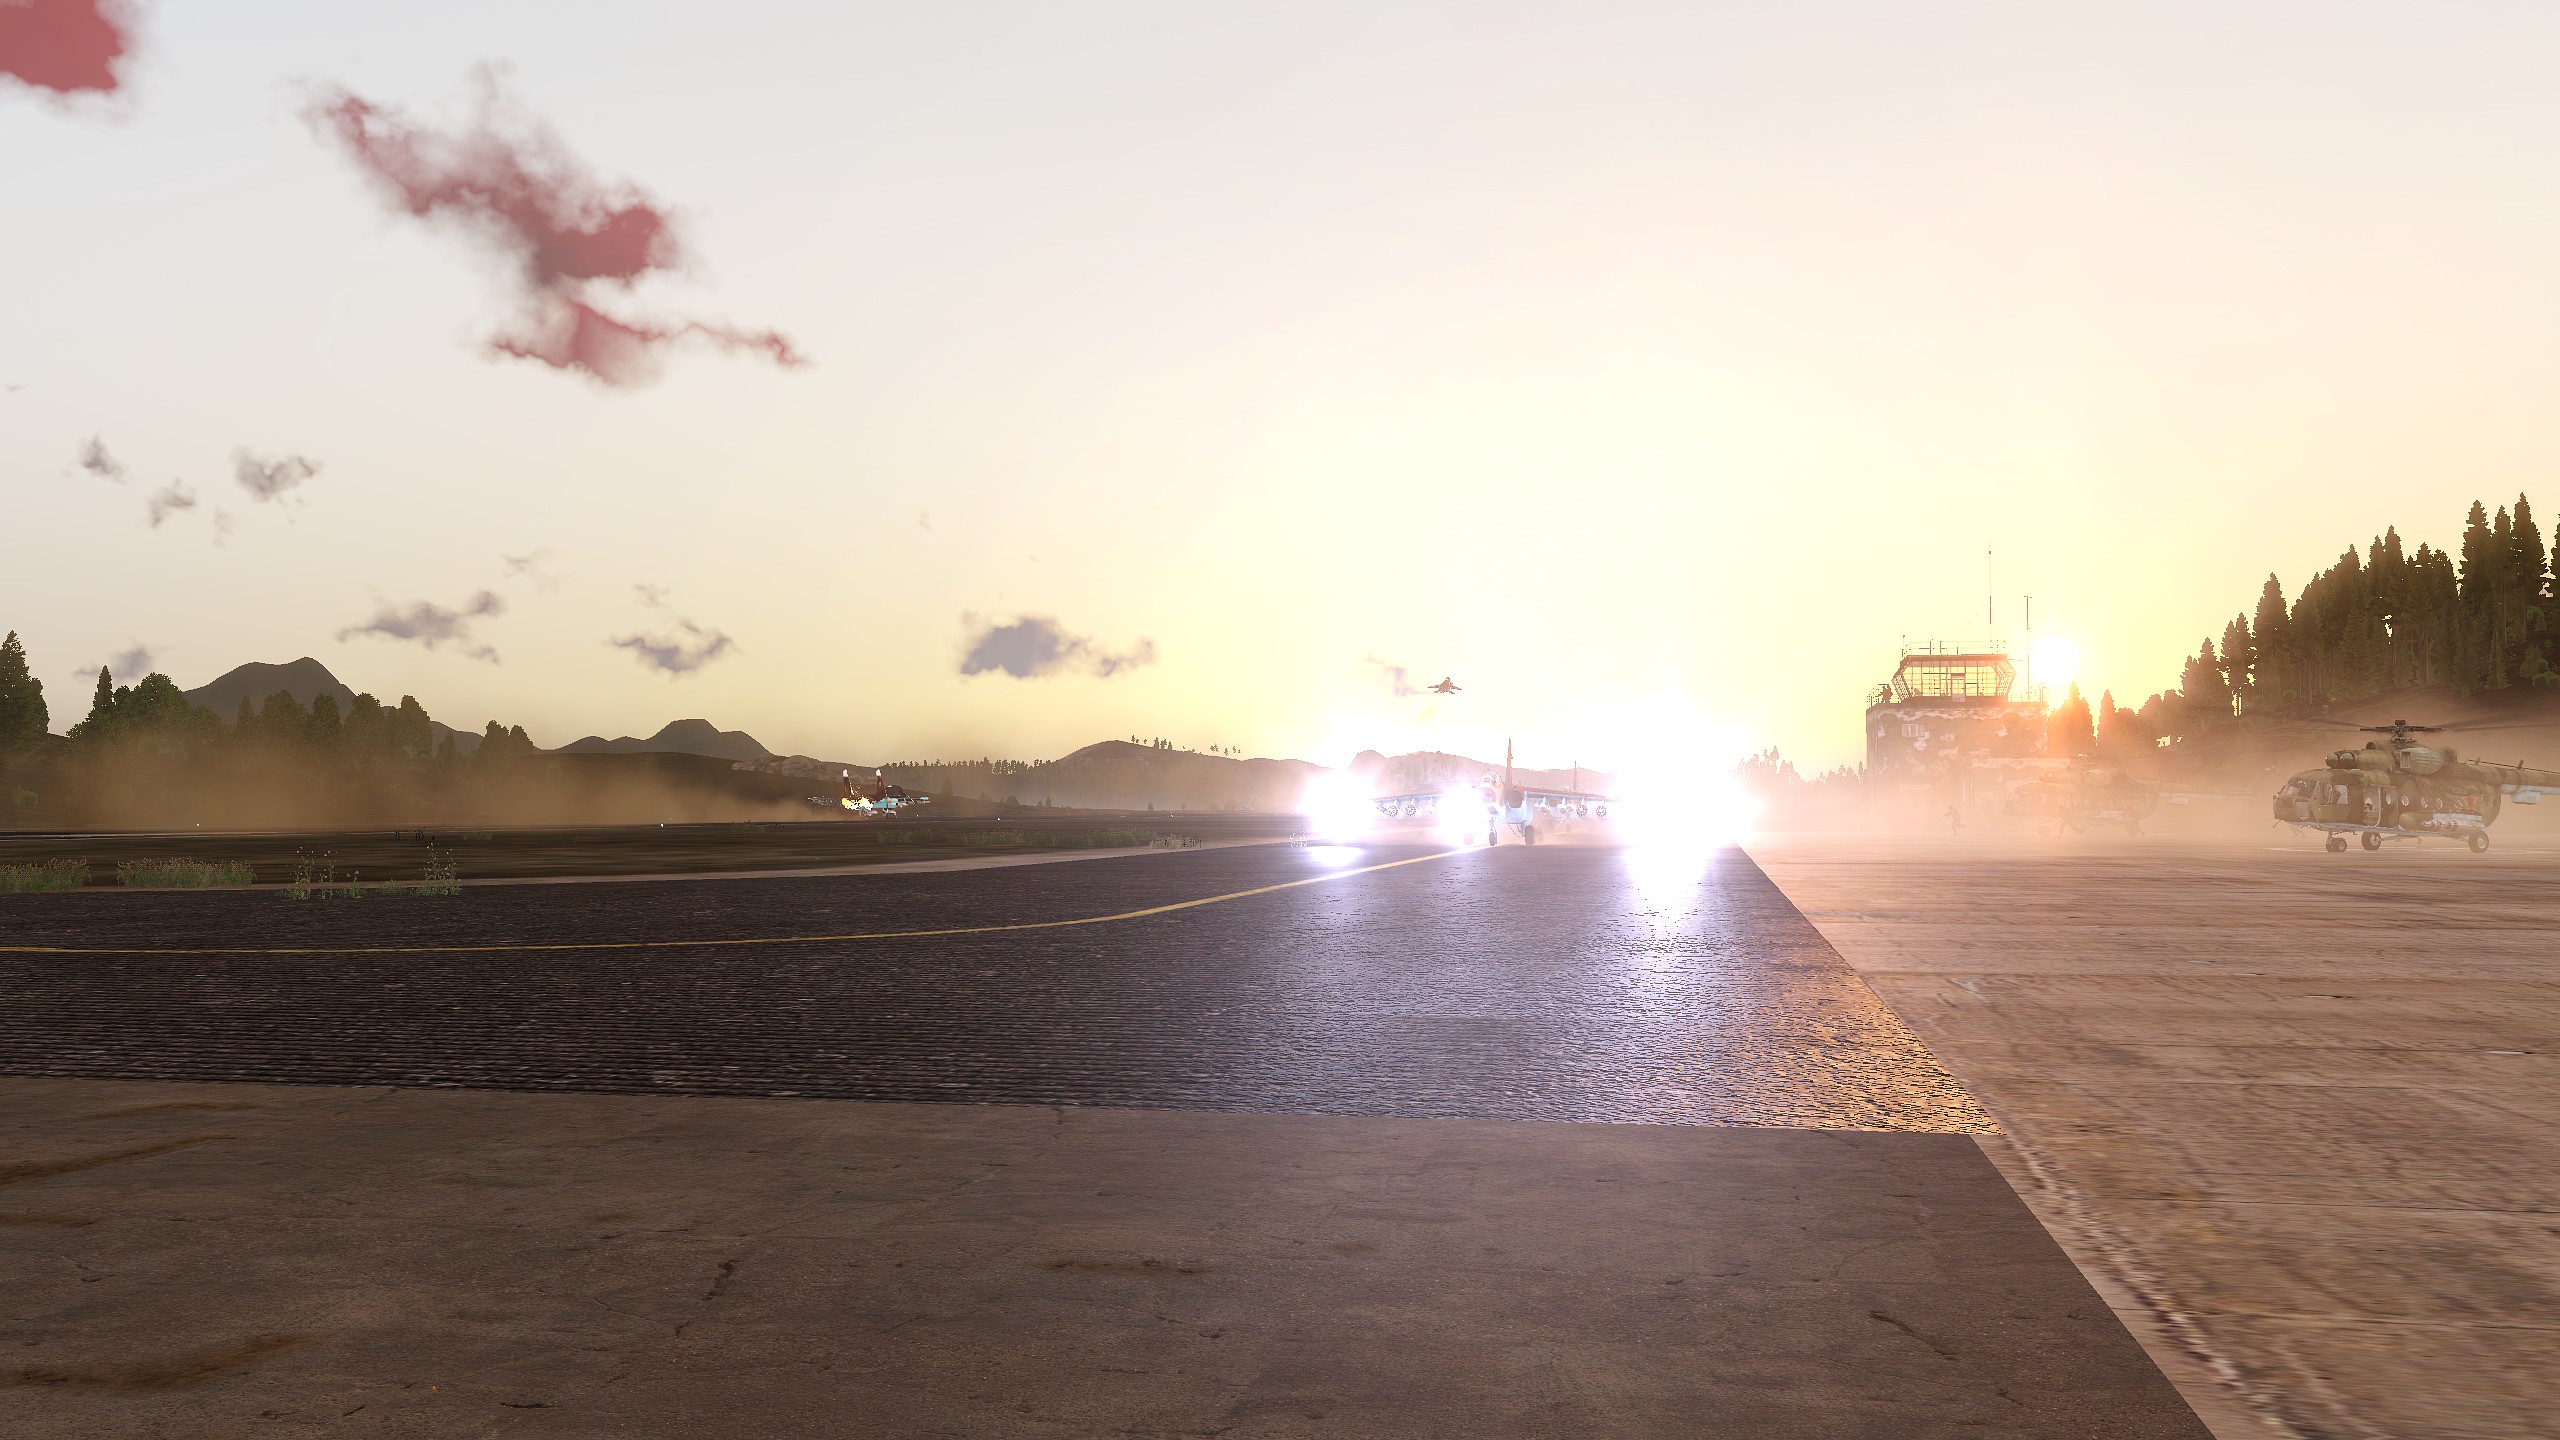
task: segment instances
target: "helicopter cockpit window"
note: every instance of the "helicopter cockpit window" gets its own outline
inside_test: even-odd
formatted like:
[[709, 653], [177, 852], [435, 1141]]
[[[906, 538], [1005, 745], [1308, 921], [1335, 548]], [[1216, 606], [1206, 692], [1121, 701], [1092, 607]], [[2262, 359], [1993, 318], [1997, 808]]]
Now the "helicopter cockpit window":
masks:
[[2288, 798], [2307, 798], [2311, 793], [2314, 782], [2298, 777], [2289, 781], [2282, 787], [2281, 794]]

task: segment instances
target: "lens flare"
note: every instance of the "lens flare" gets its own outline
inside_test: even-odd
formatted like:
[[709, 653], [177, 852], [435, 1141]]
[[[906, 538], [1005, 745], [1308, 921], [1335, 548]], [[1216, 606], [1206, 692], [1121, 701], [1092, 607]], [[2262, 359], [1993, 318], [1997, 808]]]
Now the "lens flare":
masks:
[[1300, 797], [1299, 810], [1307, 816], [1312, 833], [1319, 839], [1338, 842], [1358, 839], [1367, 835], [1377, 819], [1375, 803], [1366, 786], [1357, 777], [1342, 773], [1324, 773], [1312, 778]]
[[1461, 787], [1443, 791], [1433, 811], [1432, 835], [1434, 839], [1447, 844], [1463, 846], [1482, 842], [1488, 830], [1487, 808], [1483, 797], [1474, 790]]
[[1755, 826], [1762, 805], [1727, 767], [1691, 759], [1680, 765], [1633, 764], [1620, 776], [1618, 792], [1611, 804], [1610, 823], [1620, 839], [1631, 847], [1658, 851], [1706, 854], [1746, 837]]

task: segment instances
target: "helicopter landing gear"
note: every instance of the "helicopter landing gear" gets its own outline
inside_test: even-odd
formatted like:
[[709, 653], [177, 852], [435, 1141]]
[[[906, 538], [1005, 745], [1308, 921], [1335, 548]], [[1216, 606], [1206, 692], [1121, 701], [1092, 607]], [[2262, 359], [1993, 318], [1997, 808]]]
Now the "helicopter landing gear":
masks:
[[2363, 848], [2369, 852], [2379, 851], [2382, 847], [2383, 843], [2382, 837], [2377, 833], [2368, 831], [2361, 836]]
[[2485, 853], [2489, 848], [2489, 837], [2483, 833], [2474, 833], [2467, 837], [2468, 848], [2474, 853]]
[[2348, 847], [2343, 835], [2333, 833], [2326, 839], [2325, 848], [2331, 853], [2344, 853]]

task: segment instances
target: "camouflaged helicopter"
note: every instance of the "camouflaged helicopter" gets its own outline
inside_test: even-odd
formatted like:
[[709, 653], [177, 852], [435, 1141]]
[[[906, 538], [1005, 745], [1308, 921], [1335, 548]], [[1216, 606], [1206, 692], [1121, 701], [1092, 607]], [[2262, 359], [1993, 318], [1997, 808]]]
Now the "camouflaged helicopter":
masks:
[[2386, 841], [2437, 838], [2458, 841], [2477, 854], [2490, 848], [2488, 828], [2506, 802], [2533, 806], [2546, 794], [2560, 794], [2560, 772], [2460, 758], [2454, 749], [2418, 743], [2412, 736], [2456, 730], [2520, 727], [2428, 726], [2396, 721], [2389, 725], [2359, 726], [2325, 722], [2389, 738], [2329, 754], [2323, 768], [2301, 771], [2283, 784], [2271, 801], [2276, 821], [2325, 833], [2327, 851], [2343, 854], [2355, 834], [2366, 851], [2380, 850]]

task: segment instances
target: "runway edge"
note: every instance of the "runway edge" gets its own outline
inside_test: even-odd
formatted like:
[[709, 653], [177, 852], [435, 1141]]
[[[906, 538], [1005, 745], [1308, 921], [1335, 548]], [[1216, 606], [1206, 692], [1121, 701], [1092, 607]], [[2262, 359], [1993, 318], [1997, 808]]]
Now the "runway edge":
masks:
[[[2056, 1157], [2022, 1138], [2019, 1121], [1964, 1063], [1934, 1036], [1925, 1016], [1897, 1003], [1889, 987], [1871, 985], [1879, 1000], [1909, 1028], [2000, 1127], [2002, 1133], [1973, 1137], [1993, 1166], [2217, 1440], [2310, 1440], [2262, 1397], [2254, 1396], [2238, 1368], [2167, 1297], [2167, 1291], [2132, 1239], [2105, 1219]], [[1862, 943], [1823, 924], [1822, 911], [1803, 890], [1802, 878], [1777, 846], [1746, 843], [1739, 847], [1853, 971], [1867, 979], [1876, 968]]]

